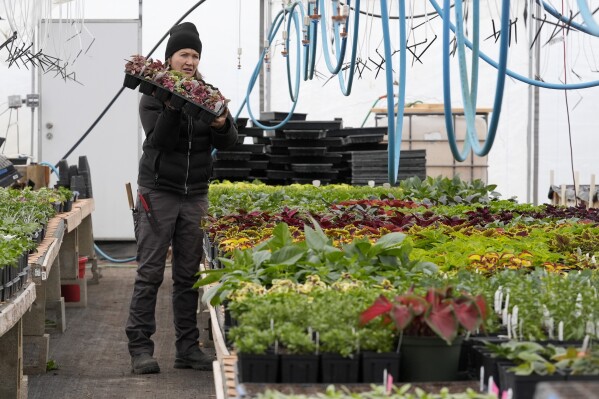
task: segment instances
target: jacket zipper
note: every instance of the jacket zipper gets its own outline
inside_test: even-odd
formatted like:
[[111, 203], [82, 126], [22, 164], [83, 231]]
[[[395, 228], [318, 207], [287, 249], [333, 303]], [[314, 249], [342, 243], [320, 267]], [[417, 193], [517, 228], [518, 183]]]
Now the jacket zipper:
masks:
[[185, 192], [186, 196], [188, 192], [187, 180], [188, 181], [190, 162], [190, 157], [192, 142], [192, 135], [193, 125], [192, 120], [189, 116], [188, 119], [188, 142], [187, 161], [187, 165], [185, 181], [184, 188], [185, 188]]

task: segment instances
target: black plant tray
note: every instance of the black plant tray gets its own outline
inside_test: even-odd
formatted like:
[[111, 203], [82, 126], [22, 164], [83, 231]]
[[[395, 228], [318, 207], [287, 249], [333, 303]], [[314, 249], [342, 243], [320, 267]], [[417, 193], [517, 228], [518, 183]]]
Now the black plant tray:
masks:
[[249, 119], [250, 118], [246, 118], [242, 117], [241, 118], [237, 118], [235, 122], [238, 129], [239, 130], [243, 129], [247, 127], [247, 123]]
[[222, 160], [218, 160], [213, 162], [213, 168], [223, 169], [238, 168], [250, 168], [249, 163], [249, 161], [242, 161]]
[[256, 137], [263, 137], [264, 135], [264, 130], [260, 128], [256, 127], [249, 127], [239, 128], [238, 126], [238, 131], [243, 134], [247, 136]]
[[321, 171], [323, 170], [315, 172], [303, 172], [293, 171], [293, 177], [298, 178], [309, 178], [313, 180], [316, 179], [320, 180], [321, 179], [333, 179], [337, 177], [338, 171], [336, 170]]
[[294, 172], [290, 171], [278, 170], [274, 170], [268, 169], [266, 172], [268, 179], [289, 179], [293, 177], [294, 177]]
[[[283, 112], [272, 111], [268, 112], [260, 112], [260, 120], [278, 121], [282, 121], [288, 116], [288, 112]], [[292, 113], [290, 120], [299, 121], [305, 121], [307, 114], [301, 113]]]
[[[285, 130], [319, 130], [340, 129], [342, 124], [342, 120], [328, 121], [309, 121], [289, 120], [282, 128]], [[266, 126], [274, 126], [279, 124], [284, 118], [280, 120], [259, 120], [260, 123]]]
[[269, 145], [265, 145], [265, 150], [267, 154], [284, 155], [289, 155], [289, 152], [287, 147], [280, 147]]
[[252, 153], [245, 151], [216, 151], [216, 160], [237, 161], [249, 161], [251, 157]]
[[271, 138], [269, 137], [253, 137], [253, 140], [254, 144], [270, 145], [271, 143]]
[[350, 144], [346, 144], [336, 145], [329, 150], [337, 152], [353, 151], [357, 152], [362, 151], [386, 151], [388, 147], [387, 143], [354, 143]]
[[250, 168], [221, 168], [213, 167], [213, 176], [218, 178], [229, 177], [249, 177], [251, 170]]
[[326, 130], [284, 130], [284, 138], [292, 140], [310, 140], [321, 139], [326, 137]]
[[125, 76], [123, 84], [124, 87], [134, 90], [138, 87], [140, 83], [140, 79], [138, 76], [125, 72]]
[[264, 152], [264, 148], [265, 146], [261, 144], [236, 144], [235, 146], [228, 148], [228, 151], [237, 152], [247, 152], [259, 154]]
[[248, 166], [253, 170], [266, 170], [268, 167], [269, 161], [265, 160], [251, 160], [248, 162]]
[[288, 147], [288, 153], [293, 156], [324, 156], [327, 152], [327, 147]]
[[319, 173], [322, 171], [327, 171], [332, 170], [333, 164], [291, 164], [291, 168], [294, 172], [305, 173]]
[[339, 164], [342, 162], [342, 158], [340, 154], [329, 154], [321, 156], [293, 156], [287, 155], [267, 154], [271, 163], [274, 164], [293, 164], [316, 163]]
[[156, 87], [155, 83], [149, 80], [141, 78], [140, 80], [139, 91], [140, 93], [152, 96], [154, 91]]
[[239, 144], [243, 144], [245, 140], [246, 136], [247, 135], [241, 134], [238, 133], [237, 142]]
[[356, 144], [371, 143], [379, 143], [384, 139], [384, 135], [380, 134], [381, 135], [355, 135], [344, 138], [344, 145]]
[[327, 131], [327, 137], [347, 137], [357, 135], [382, 135], [387, 134], [388, 128], [386, 127], [366, 127], [362, 128], [354, 128], [334, 129]]
[[284, 138], [273, 137], [271, 140], [271, 145], [275, 147], [324, 147], [327, 145], [324, 140], [320, 139], [321, 140], [304, 140], [306, 139], [298, 140], [292, 140]]

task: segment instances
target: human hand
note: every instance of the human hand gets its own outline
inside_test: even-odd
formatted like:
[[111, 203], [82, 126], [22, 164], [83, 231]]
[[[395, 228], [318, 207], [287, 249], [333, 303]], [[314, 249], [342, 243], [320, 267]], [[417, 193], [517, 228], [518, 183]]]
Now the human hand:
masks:
[[220, 129], [225, 125], [229, 112], [228, 108], [225, 108], [225, 109], [221, 115], [214, 119], [210, 126], [217, 129]]

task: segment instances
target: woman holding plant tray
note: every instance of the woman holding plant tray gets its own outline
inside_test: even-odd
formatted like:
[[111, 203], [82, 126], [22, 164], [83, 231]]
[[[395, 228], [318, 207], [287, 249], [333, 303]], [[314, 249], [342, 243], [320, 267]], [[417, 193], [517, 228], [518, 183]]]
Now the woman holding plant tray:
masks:
[[[138, 267], [126, 330], [133, 374], [156, 373], [160, 371], [157, 360], [153, 358], [154, 344], [150, 337], [156, 332], [155, 311], [158, 290], [163, 280], [167, 253], [172, 245], [173, 308], [176, 337], [176, 353], [175, 368], [191, 368], [201, 370], [211, 370], [213, 359], [198, 348], [199, 334], [196, 316], [199, 291], [193, 289], [202, 256], [203, 232], [200, 227], [200, 223], [208, 208], [208, 188], [212, 165], [211, 148], [226, 149], [237, 142], [237, 130], [227, 109], [209, 124], [200, 119], [195, 119], [151, 96], [143, 95], [139, 108], [141, 122], [146, 135], [139, 167], [138, 182], [139, 187], [135, 215], [135, 233], [138, 247], [137, 254]], [[186, 22], [171, 28], [165, 55], [166, 63], [171, 70], [177, 71], [188, 77], [197, 77], [202, 46], [197, 29], [192, 23]]]

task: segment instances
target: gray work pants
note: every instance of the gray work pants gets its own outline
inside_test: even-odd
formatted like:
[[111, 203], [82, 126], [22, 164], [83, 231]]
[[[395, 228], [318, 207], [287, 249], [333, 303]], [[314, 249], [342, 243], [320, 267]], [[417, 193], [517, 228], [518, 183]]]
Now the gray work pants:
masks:
[[142, 187], [138, 187], [140, 192], [148, 199], [155, 222], [153, 227], [142, 207], [138, 194], [135, 217], [135, 234], [137, 242], [137, 256], [138, 266], [126, 329], [129, 351], [132, 356], [144, 353], [154, 354], [154, 344], [150, 337], [156, 332], [156, 322], [155, 313], [158, 290], [163, 280], [168, 247], [172, 245], [172, 267], [173, 289], [172, 300], [176, 338], [176, 354], [185, 354], [198, 348], [199, 332], [197, 325], [198, 290], [191, 288], [197, 280], [196, 274], [203, 255], [203, 232], [200, 225], [202, 217], [207, 214], [208, 200], [206, 195], [184, 195]]

